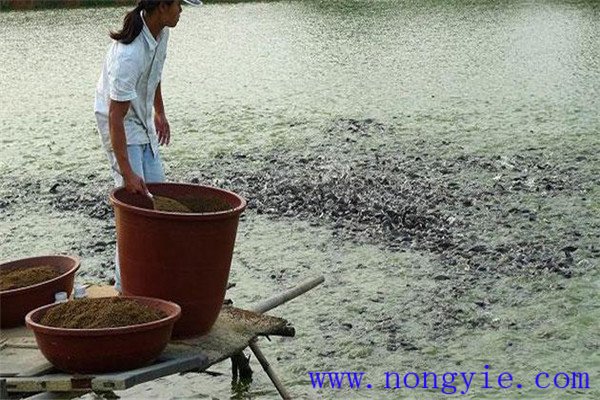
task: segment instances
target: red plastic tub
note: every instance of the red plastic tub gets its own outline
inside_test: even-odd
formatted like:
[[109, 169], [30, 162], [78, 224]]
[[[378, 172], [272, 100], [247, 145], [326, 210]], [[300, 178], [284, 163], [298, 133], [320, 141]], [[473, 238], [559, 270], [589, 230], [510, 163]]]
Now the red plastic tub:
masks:
[[0, 326], [3, 328], [13, 327], [25, 324], [25, 317], [28, 312], [43, 305], [53, 303], [55, 293], [63, 291], [68, 293], [72, 292], [75, 274], [80, 265], [80, 261], [78, 257], [65, 255], [56, 255], [54, 256], [43, 256], [21, 259], [0, 264], [0, 269], [5, 270], [48, 265], [54, 267], [60, 271], [61, 275], [53, 279], [33, 285], [4, 291], [0, 291]]
[[46, 326], [39, 323], [47, 311], [58, 304], [52, 304], [41, 307], [28, 313], [26, 317], [26, 325], [34, 332], [38, 346], [43, 355], [57, 368], [66, 372], [79, 374], [114, 372], [132, 369], [148, 365], [158, 357], [165, 348], [170, 339], [175, 321], [180, 317], [181, 309], [177, 304], [159, 299], [141, 297], [123, 296], [148, 306], [162, 310], [167, 314], [166, 318], [147, 323], [114, 328], [96, 329], [69, 329]]
[[225, 211], [205, 213], [184, 213], [156, 211], [152, 207], [152, 202], [145, 196], [128, 193], [124, 188], [115, 189], [110, 196], [115, 212], [117, 239], [121, 272], [121, 286], [124, 294], [154, 297], [176, 302], [182, 309], [182, 318], [175, 324], [173, 336], [179, 338], [198, 336], [208, 332], [218, 317], [225, 295], [239, 219], [246, 206], [246, 201], [235, 193], [212, 187], [188, 184], [170, 183], [148, 184], [149, 190], [155, 195], [167, 196], [175, 199], [217, 197], [227, 203], [231, 208]]

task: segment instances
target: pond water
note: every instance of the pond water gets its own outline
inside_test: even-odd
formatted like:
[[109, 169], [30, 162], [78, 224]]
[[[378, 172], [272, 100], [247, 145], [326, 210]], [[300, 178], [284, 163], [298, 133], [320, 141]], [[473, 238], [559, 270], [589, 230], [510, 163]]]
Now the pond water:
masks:
[[[356, 2], [301, 1], [209, 5], [199, 9], [186, 8], [172, 35], [163, 86], [167, 110], [174, 125], [174, 144], [165, 156], [178, 163], [192, 162], [199, 156], [246, 146], [287, 146], [313, 138], [326, 122], [341, 116], [368, 117], [396, 124], [399, 141], [404, 136], [460, 137], [465, 144], [484, 151], [498, 146], [513, 147], [528, 143], [534, 145], [568, 139], [574, 146], [583, 146], [597, 134], [600, 87], [598, 5], [595, 1], [555, 2], [421, 2], [417, 4], [394, 1]], [[2, 150], [1, 173], [59, 173], [97, 168], [104, 158], [94, 138], [94, 121], [90, 111], [96, 82], [109, 39], [106, 31], [118, 28], [125, 8], [8, 12], [0, 15], [2, 105], [0, 112]]]
[[[264, 154], [301, 153], [333, 140], [324, 134], [340, 120], [374, 121], [393, 133], [371, 142], [393, 149], [439, 153], [438, 143], [451, 143], [441, 159], [460, 152], [492, 157], [518, 154], [526, 149], [543, 149], [545, 159], [564, 165], [584, 153], [589, 161], [582, 169], [587, 179], [596, 175], [600, 128], [600, 6], [597, 1], [453, 1], [307, 1], [212, 3], [196, 9], [186, 6], [179, 24], [172, 32], [163, 80], [163, 97], [173, 136], [171, 145], [162, 152], [169, 177], [188, 177], [187, 172], [238, 154], [252, 154], [259, 165]], [[231, 277], [239, 284], [231, 293], [238, 305], [248, 304], [313, 274], [326, 274], [326, 285], [272, 313], [288, 318], [298, 328], [298, 337], [265, 344], [265, 351], [292, 392], [301, 397], [350, 398], [443, 396], [437, 390], [395, 394], [378, 386], [371, 391], [312, 390], [307, 370], [357, 370], [380, 376], [385, 371], [480, 371], [487, 362], [526, 378], [534, 370], [567, 368], [600, 372], [597, 330], [599, 281], [593, 253], [581, 253], [590, 268], [569, 280], [553, 274], [541, 277], [498, 276], [487, 290], [502, 301], [488, 309], [490, 324], [474, 328], [463, 324], [444, 337], [435, 337], [431, 313], [438, 312], [421, 296], [434, 296], [445, 283], [430, 278], [441, 265], [436, 255], [415, 250], [392, 251], [383, 244], [345, 241], [332, 234], [331, 225], [257, 214], [250, 209], [241, 224]], [[93, 112], [94, 89], [109, 40], [108, 31], [119, 27], [126, 8], [101, 8], [0, 13], [0, 193], [13, 199], [2, 213], [0, 259], [19, 258], [24, 252], [69, 252], [84, 241], [113, 240], [110, 224], [38, 201], [31, 193], [46, 192], [58, 178], [98, 181], [97, 188], [110, 188], [108, 165], [96, 133]], [[215, 368], [226, 375], [219, 377], [190, 375], [162, 380], [124, 392], [124, 398], [230, 398], [278, 398], [254, 360], [255, 381], [247, 392], [230, 391], [228, 365]], [[568, 194], [547, 200], [547, 217], [561, 226], [580, 224], [584, 243], [598, 242], [598, 187], [588, 183], [587, 200]], [[473, 304], [485, 289], [464, 284], [464, 294], [453, 296], [458, 305]], [[91, 272], [107, 267], [111, 255], [90, 251], [86, 258]], [[546, 392], [527, 387], [513, 392], [532, 398], [561, 398], [565, 391]], [[505, 391], [469, 392], [473, 398], [506, 398]], [[599, 396], [573, 389], [566, 394]], [[246, 161], [243, 168], [253, 168], [253, 161]], [[336, 152], [335, 145], [322, 151]]]

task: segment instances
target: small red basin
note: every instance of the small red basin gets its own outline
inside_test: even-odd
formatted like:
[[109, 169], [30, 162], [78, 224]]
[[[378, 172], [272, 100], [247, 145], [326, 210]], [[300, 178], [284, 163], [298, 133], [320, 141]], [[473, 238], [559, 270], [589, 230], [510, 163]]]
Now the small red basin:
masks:
[[25, 324], [25, 317], [28, 312], [43, 305], [53, 303], [55, 293], [63, 291], [68, 293], [72, 292], [75, 274], [80, 265], [80, 261], [78, 257], [65, 255], [57, 255], [55, 256], [44, 256], [21, 259], [0, 264], [0, 269], [4, 270], [8, 270], [48, 265], [57, 268], [61, 273], [61, 275], [53, 279], [29, 286], [4, 291], [0, 291], [0, 326], [3, 328], [13, 327]]
[[83, 374], [113, 372], [138, 368], [149, 364], [157, 358], [165, 348], [169, 342], [174, 324], [181, 314], [181, 309], [176, 303], [154, 298], [131, 296], [120, 296], [126, 299], [131, 299], [147, 306], [161, 310], [167, 314], [165, 318], [147, 323], [114, 328], [94, 329], [70, 329], [46, 326], [39, 323], [47, 311], [58, 304], [46, 305], [30, 312], [26, 317], [26, 325], [34, 332], [38, 346], [43, 355], [57, 368], [66, 372]]

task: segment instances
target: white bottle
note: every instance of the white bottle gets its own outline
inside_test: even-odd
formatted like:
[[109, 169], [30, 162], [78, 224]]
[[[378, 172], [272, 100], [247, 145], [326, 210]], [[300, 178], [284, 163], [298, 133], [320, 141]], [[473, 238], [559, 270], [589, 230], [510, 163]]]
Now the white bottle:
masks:
[[74, 290], [73, 297], [73, 299], [79, 299], [86, 298], [87, 296], [86, 289], [85, 287], [81, 285], [77, 285]]
[[59, 292], [55, 293], [55, 303], [62, 303], [67, 302], [68, 298], [67, 293], [63, 291], [61, 292]]

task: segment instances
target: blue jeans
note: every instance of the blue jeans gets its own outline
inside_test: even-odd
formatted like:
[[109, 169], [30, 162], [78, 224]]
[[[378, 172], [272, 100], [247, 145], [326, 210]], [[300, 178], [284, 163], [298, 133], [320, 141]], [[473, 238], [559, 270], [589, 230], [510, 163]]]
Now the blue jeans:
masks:
[[[128, 145], [127, 148], [130, 166], [136, 174], [143, 178], [145, 182], [151, 183], [154, 182], [165, 182], [165, 176], [162, 162], [158, 153], [155, 157], [149, 144], [141, 145]], [[111, 167], [112, 173], [116, 187], [124, 186], [124, 181], [117, 164], [116, 158], [113, 152], [108, 152], [107, 154]], [[118, 247], [117, 245], [115, 259], [115, 283], [114, 288], [121, 294], [121, 287], [120, 270], [118, 252]]]

